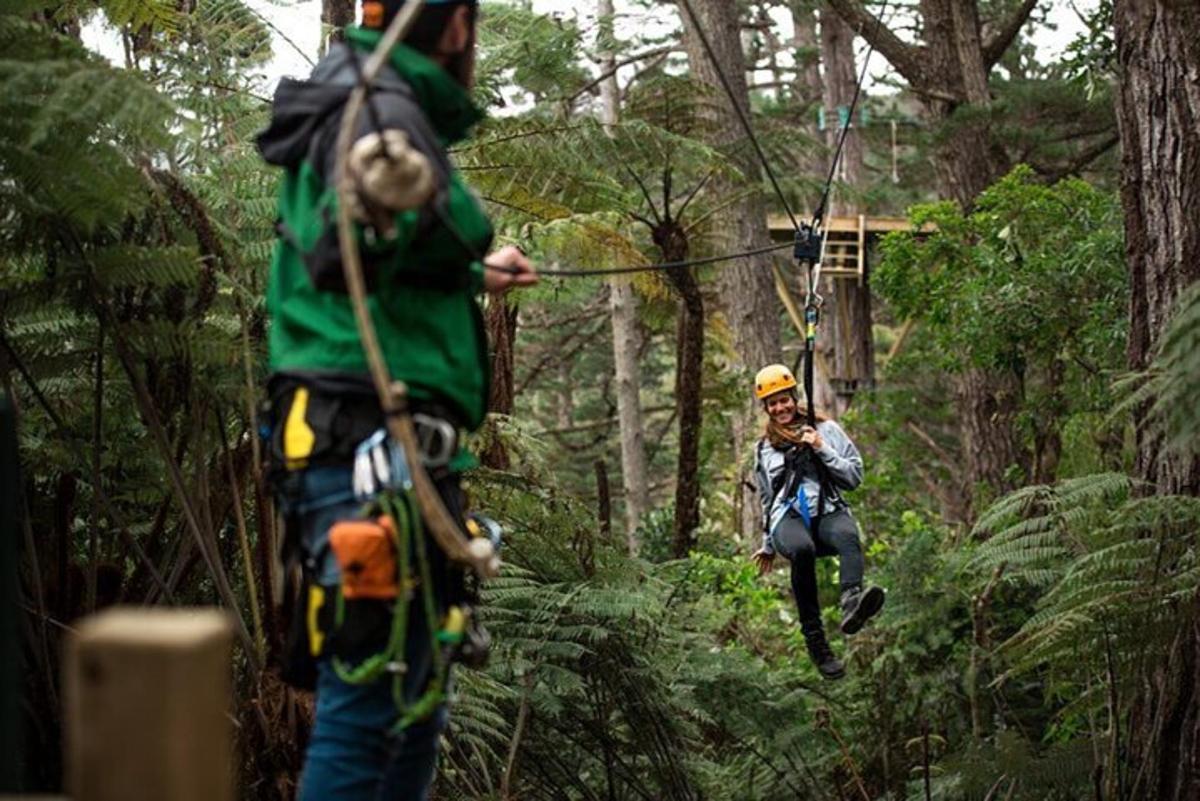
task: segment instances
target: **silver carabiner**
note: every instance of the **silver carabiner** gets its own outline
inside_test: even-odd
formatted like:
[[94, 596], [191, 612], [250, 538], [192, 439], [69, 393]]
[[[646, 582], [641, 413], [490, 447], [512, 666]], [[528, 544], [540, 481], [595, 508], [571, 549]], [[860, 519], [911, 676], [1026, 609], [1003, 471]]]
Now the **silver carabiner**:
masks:
[[420, 413], [413, 413], [412, 418], [423, 460], [426, 466], [432, 468], [442, 467], [448, 464], [454, 455], [457, 445], [457, 432], [454, 426], [445, 420]]

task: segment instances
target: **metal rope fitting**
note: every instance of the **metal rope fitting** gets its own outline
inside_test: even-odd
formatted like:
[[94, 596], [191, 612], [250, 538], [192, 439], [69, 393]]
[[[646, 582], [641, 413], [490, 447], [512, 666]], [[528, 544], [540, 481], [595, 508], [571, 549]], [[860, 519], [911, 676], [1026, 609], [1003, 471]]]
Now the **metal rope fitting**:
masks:
[[811, 225], [803, 222], [795, 232], [793, 255], [797, 261], [811, 264], [819, 262], [821, 256], [823, 235]]

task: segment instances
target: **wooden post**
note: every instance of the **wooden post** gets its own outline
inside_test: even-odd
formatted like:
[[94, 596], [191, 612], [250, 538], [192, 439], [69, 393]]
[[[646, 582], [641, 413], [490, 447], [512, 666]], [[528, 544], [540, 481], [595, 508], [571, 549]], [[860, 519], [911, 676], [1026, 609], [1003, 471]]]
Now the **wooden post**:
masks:
[[116, 608], [83, 620], [66, 644], [64, 681], [67, 790], [74, 801], [233, 801], [233, 757], [230, 719], [232, 626], [226, 614], [213, 610], [177, 610]]

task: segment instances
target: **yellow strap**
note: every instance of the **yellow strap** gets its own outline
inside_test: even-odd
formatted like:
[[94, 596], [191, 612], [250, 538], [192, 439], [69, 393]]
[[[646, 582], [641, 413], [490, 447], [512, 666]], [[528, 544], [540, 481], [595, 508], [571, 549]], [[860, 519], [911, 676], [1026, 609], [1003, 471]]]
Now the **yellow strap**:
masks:
[[309, 396], [307, 388], [301, 387], [295, 391], [284, 429], [283, 447], [286, 464], [289, 469], [298, 469], [304, 467], [308, 458], [312, 452], [315, 441], [315, 434], [306, 421], [306, 415]]
[[459, 635], [464, 631], [466, 624], [466, 615], [461, 607], [456, 605], [450, 607], [447, 611], [443, 625], [442, 630], [450, 634]]
[[325, 591], [323, 587], [313, 584], [309, 589], [307, 611], [307, 624], [309, 636], [310, 652], [315, 658], [321, 654], [325, 634], [320, 628], [318, 621], [318, 615], [325, 602]]

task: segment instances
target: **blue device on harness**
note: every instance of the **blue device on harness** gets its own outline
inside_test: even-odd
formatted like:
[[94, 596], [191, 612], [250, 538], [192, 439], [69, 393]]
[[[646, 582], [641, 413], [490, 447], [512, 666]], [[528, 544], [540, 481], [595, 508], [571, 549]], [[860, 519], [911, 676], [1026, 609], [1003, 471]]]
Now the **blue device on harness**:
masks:
[[796, 493], [789, 502], [789, 507], [798, 513], [802, 518], [807, 529], [812, 532], [812, 516], [808, 507], [807, 497], [802, 482], [798, 487]]

